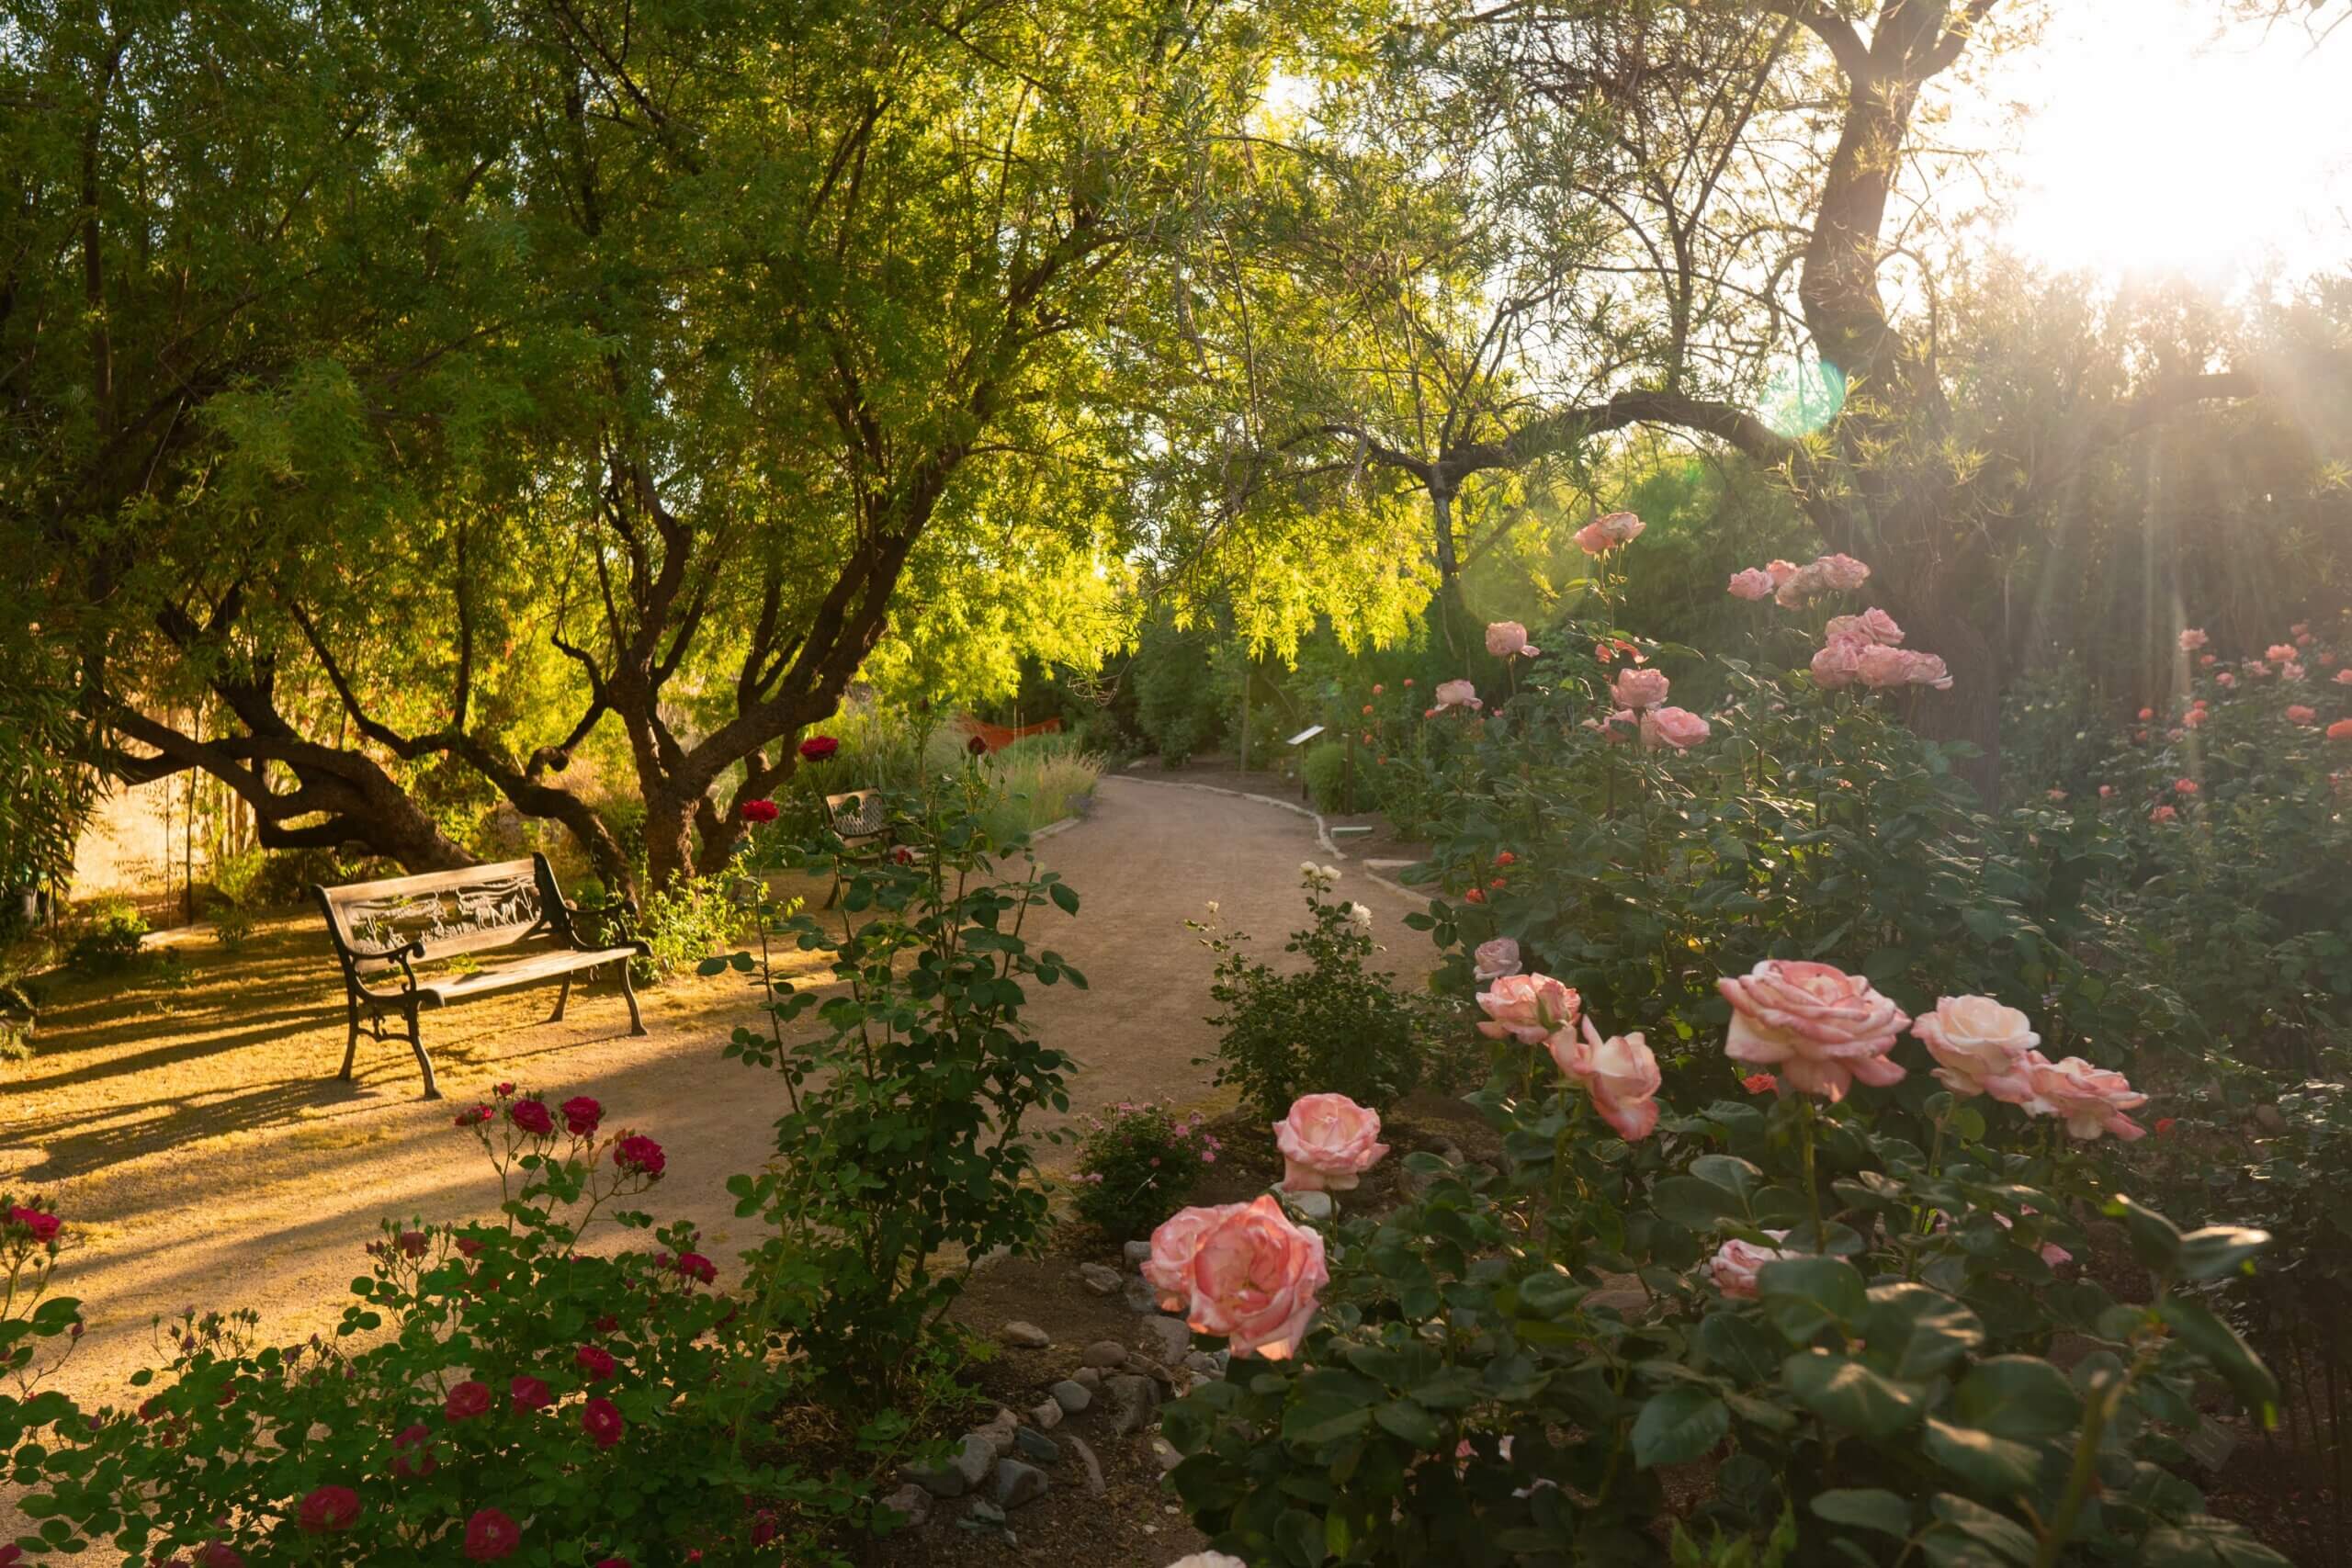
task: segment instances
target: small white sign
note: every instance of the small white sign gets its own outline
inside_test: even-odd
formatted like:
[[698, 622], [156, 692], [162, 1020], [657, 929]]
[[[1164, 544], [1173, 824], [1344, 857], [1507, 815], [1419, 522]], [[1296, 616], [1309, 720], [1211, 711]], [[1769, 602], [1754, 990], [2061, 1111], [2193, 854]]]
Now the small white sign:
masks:
[[1317, 725], [1308, 728], [1287, 739], [1285, 744], [1292, 746], [1298, 746], [1325, 733], [1325, 726]]

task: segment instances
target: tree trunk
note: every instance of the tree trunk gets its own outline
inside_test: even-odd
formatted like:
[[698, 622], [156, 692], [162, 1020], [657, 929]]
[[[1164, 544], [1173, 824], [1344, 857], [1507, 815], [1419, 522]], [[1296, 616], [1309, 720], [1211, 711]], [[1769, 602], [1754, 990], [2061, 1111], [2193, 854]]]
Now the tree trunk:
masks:
[[648, 892], [659, 892], [695, 874], [695, 813], [702, 795], [676, 789], [664, 783], [655, 783], [644, 788]]

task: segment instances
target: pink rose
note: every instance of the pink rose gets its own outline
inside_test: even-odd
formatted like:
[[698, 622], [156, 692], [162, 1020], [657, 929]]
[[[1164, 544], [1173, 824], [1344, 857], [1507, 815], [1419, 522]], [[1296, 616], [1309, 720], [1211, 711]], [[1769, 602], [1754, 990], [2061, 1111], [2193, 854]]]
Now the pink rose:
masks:
[[1377, 1141], [1382, 1121], [1377, 1113], [1336, 1092], [1299, 1096], [1283, 1122], [1274, 1125], [1278, 1148], [1284, 1159], [1283, 1188], [1291, 1191], [1346, 1191], [1358, 1187], [1361, 1174], [1378, 1163], [1390, 1149]]
[[1779, 578], [1775, 592], [1775, 602], [1784, 608], [1796, 609], [1804, 606], [1827, 589], [1818, 563], [1792, 569], [1790, 574]]
[[2199, 794], [2200, 787], [2196, 780], [2184, 777], [2176, 781], [2173, 787], [2176, 794], [2186, 796]]
[[1880, 1088], [1904, 1078], [1905, 1069], [1886, 1057], [1909, 1017], [1863, 979], [1818, 962], [1768, 960], [1758, 964], [1748, 976], [1718, 979], [1718, 989], [1734, 1009], [1724, 1050], [1733, 1060], [1781, 1068], [1787, 1082], [1797, 1090], [1839, 1100], [1856, 1078]]
[[1796, 576], [1800, 569], [1788, 560], [1776, 558], [1769, 563], [1765, 570], [1776, 589]]
[[1250, 1204], [1225, 1214], [1205, 1228], [1186, 1272], [1188, 1324], [1195, 1332], [1227, 1337], [1232, 1353], [1282, 1360], [1294, 1354], [1317, 1306], [1318, 1292], [1329, 1281], [1322, 1236], [1290, 1221], [1273, 1197], [1261, 1195]]
[[1485, 633], [1486, 647], [1490, 655], [1499, 658], [1535, 657], [1541, 650], [1528, 643], [1526, 629], [1522, 624], [1515, 622], [1489, 623]]
[[[1766, 1247], [1736, 1238], [1725, 1241], [1705, 1266], [1710, 1277], [1721, 1293], [1726, 1297], [1753, 1298], [1758, 1294], [1758, 1273], [1770, 1262], [1805, 1256], [1800, 1252]], [[1776, 1241], [1785, 1239], [1789, 1232], [1769, 1230], [1764, 1233]]]
[[1864, 563], [1848, 555], [1839, 553], [1822, 556], [1812, 565], [1823, 585], [1830, 591], [1842, 592], [1859, 590], [1871, 574], [1871, 569]]
[[1242, 1560], [1214, 1551], [1190, 1554], [1170, 1564], [1168, 1568], [1250, 1568]]
[[2064, 803], [2068, 797], [2067, 792], [2062, 788], [2052, 787], [2046, 792], [2046, 797], [2053, 803]]
[[1911, 1032], [1923, 1042], [1938, 1064], [1932, 1075], [1953, 1093], [1966, 1098], [1986, 1093], [2005, 1103], [2024, 1105], [2032, 1096], [2026, 1066], [2041, 1042], [2023, 1013], [1981, 995], [1939, 998], [1935, 1010], [1916, 1020]]
[[1815, 652], [1811, 661], [1811, 672], [1817, 685], [1826, 689], [1838, 689], [1852, 684], [1859, 677], [1859, 656], [1865, 645], [1845, 640], [1833, 640]]
[[8, 1213], [8, 1222], [29, 1231], [35, 1242], [45, 1244], [56, 1237], [62, 1226], [62, 1219], [54, 1213], [22, 1206], [12, 1206]]
[[2266, 650], [2265, 659], [2276, 663], [2283, 663], [2293, 660], [2296, 655], [2296, 649], [2292, 644], [2287, 643], [2271, 644]]
[[1950, 689], [1953, 682], [1939, 656], [1881, 645], [1861, 646], [1856, 652], [1856, 674], [1862, 683], [1876, 690], [1909, 684], [1926, 684], [1939, 689]]
[[2150, 820], [2159, 823], [2168, 823], [2177, 819], [2177, 810], [2168, 803], [2155, 807], [2150, 813]]
[[2215, 676], [2216, 683], [2224, 688], [2233, 687], [2236, 682], [2235, 675], [2228, 671], [2222, 671]]
[[1157, 1291], [1163, 1311], [1181, 1311], [1189, 1296], [1188, 1270], [1204, 1233], [1215, 1224], [1243, 1207], [1238, 1203], [1205, 1207], [1187, 1207], [1157, 1226], [1150, 1239], [1151, 1255], [1138, 1267], [1144, 1280]]
[[1644, 711], [1640, 716], [1640, 737], [1645, 750], [1665, 747], [1683, 751], [1708, 739], [1711, 728], [1706, 720], [1682, 708], [1672, 706], [1661, 706]]
[[1603, 1038], [1588, 1017], [1581, 1021], [1581, 1039], [1564, 1029], [1545, 1042], [1557, 1066], [1589, 1094], [1596, 1109], [1620, 1136], [1629, 1142], [1645, 1137], [1654, 1130], [1659, 1111], [1655, 1097], [1662, 1080], [1659, 1068], [1641, 1032]]
[[2299, 682], [2307, 677], [2307, 669], [2301, 662], [2290, 660], [2282, 663], [2279, 667], [2279, 672], [2283, 680]]
[[1604, 718], [1589, 718], [1583, 721], [1583, 728], [1599, 731], [1604, 742], [1611, 744], [1620, 743], [1633, 738], [1638, 731], [1638, 715], [1632, 709], [1620, 709], [1611, 713]]
[[1669, 687], [1668, 678], [1662, 671], [1647, 668], [1629, 668], [1616, 675], [1611, 689], [1611, 698], [1619, 707], [1638, 710], [1664, 702]]
[[2312, 726], [2316, 724], [2318, 715], [2313, 708], [2303, 705], [2290, 705], [2285, 711], [2290, 721], [2300, 726]]
[[1455, 680], [1439, 682], [1434, 691], [1434, 712], [1458, 706], [1476, 710], [1483, 706], [1482, 701], [1476, 695], [1474, 683], [1466, 680]]
[[1510, 938], [1497, 938], [1478, 945], [1474, 953], [1474, 977], [1483, 982], [1518, 975], [1522, 967], [1519, 942]]
[[2183, 652], [2193, 652], [2205, 647], [2210, 639], [2205, 632], [2198, 627], [2182, 630], [2178, 637], [2178, 646]]
[[2352, 685], [2352, 666], [2347, 666], [2339, 670], [2334, 678], [2335, 682], [2340, 684]]
[[1882, 609], [1872, 606], [1860, 615], [1833, 616], [1826, 624], [1825, 636], [1830, 640], [1839, 640], [1892, 647], [1901, 644], [1905, 636], [1901, 627]]
[[2257, 660], [2251, 660], [2246, 661], [2243, 667], [2246, 674], [2258, 678], [2267, 676], [2271, 672], [2268, 667], [2264, 661]]
[[1751, 568], [1732, 574], [1728, 581], [1727, 591], [1733, 596], [1753, 602], [1770, 597], [1776, 586], [1770, 572], [1763, 570]]
[[2036, 1054], [2028, 1068], [2033, 1097], [2026, 1108], [2034, 1112], [2064, 1119], [2070, 1135], [2078, 1140], [2094, 1140], [2106, 1131], [2127, 1142], [2139, 1139], [2145, 1132], [2123, 1113], [2147, 1103], [2148, 1096], [2134, 1091], [2123, 1075], [2100, 1068], [2075, 1055], [2052, 1064]]
[[1598, 517], [1574, 534], [1575, 542], [1589, 555], [1598, 556], [1629, 543], [1645, 530], [1646, 525], [1636, 515], [1629, 512], [1615, 512]]
[[2339, 740], [2352, 739], [2352, 717], [2333, 722], [2327, 728], [2324, 733], [2328, 740]]
[[1575, 1026], [1581, 1011], [1578, 992], [1548, 976], [1533, 974], [1507, 976], [1498, 979], [1491, 988], [1477, 995], [1478, 1003], [1489, 1017], [1476, 1027], [1489, 1039], [1511, 1038], [1528, 1045], [1541, 1043], [1555, 1031]]

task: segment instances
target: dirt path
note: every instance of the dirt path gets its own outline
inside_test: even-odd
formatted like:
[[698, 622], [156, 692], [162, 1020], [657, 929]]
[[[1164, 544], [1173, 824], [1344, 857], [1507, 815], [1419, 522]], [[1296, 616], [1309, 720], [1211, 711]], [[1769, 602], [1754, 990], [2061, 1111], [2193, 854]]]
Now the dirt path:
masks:
[[[472, 1137], [452, 1128], [452, 1114], [504, 1078], [562, 1097], [593, 1094], [613, 1119], [663, 1142], [671, 1170], [648, 1209], [696, 1219], [722, 1268], [751, 1237], [722, 1190], [727, 1175], [760, 1165], [778, 1106], [766, 1080], [718, 1055], [733, 1027], [759, 1019], [741, 981], [678, 979], [645, 996], [650, 1038], [630, 1038], [619, 996], [608, 982], [574, 993], [564, 1022], [545, 1023], [550, 993], [484, 1000], [427, 1020], [447, 1101], [424, 1102], [405, 1043], [363, 1040], [354, 1083], [334, 1079], [344, 1038], [341, 995], [315, 916], [269, 921], [238, 957], [190, 942], [177, 976], [58, 986], [34, 1060], [0, 1069], [0, 1189], [51, 1195], [81, 1244], [61, 1271], [58, 1290], [81, 1298], [91, 1329], [60, 1384], [86, 1403], [120, 1402], [129, 1372], [154, 1359], [148, 1324], [184, 1306], [255, 1308], [272, 1342], [333, 1325], [380, 1216], [419, 1216], [433, 1222], [494, 1213], [498, 1194]], [[1050, 915], [1039, 936], [1088, 975], [1090, 990], [1040, 989], [1030, 1015], [1043, 1038], [1074, 1055], [1073, 1114], [1127, 1099], [1211, 1103], [1207, 1069], [1192, 1065], [1215, 1043], [1203, 1020], [1213, 958], [1181, 924], [1217, 899], [1224, 923], [1252, 932], [1269, 963], [1302, 913], [1295, 871], [1302, 858], [1329, 861], [1306, 818], [1268, 806], [1191, 788], [1106, 778], [1091, 818], [1037, 847], [1083, 898], [1078, 920]], [[1426, 940], [1398, 920], [1410, 907], [1346, 863], [1341, 892], [1374, 908], [1377, 933], [1408, 976], [1425, 967]]]

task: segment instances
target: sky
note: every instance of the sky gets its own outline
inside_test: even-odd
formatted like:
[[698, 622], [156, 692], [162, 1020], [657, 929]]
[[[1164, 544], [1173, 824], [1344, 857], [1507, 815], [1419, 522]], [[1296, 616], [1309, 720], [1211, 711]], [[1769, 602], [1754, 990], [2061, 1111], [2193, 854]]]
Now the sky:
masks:
[[2012, 245], [2049, 265], [2119, 277], [2152, 271], [2180, 272], [2223, 289], [2275, 260], [2290, 275], [2352, 264], [2352, 26], [2317, 48], [2301, 25], [2218, 27], [2223, 0], [2052, 0], [2052, 16], [2040, 41], [1991, 70], [1984, 86], [2030, 112], [2006, 131], [2013, 212], [2004, 228]]

